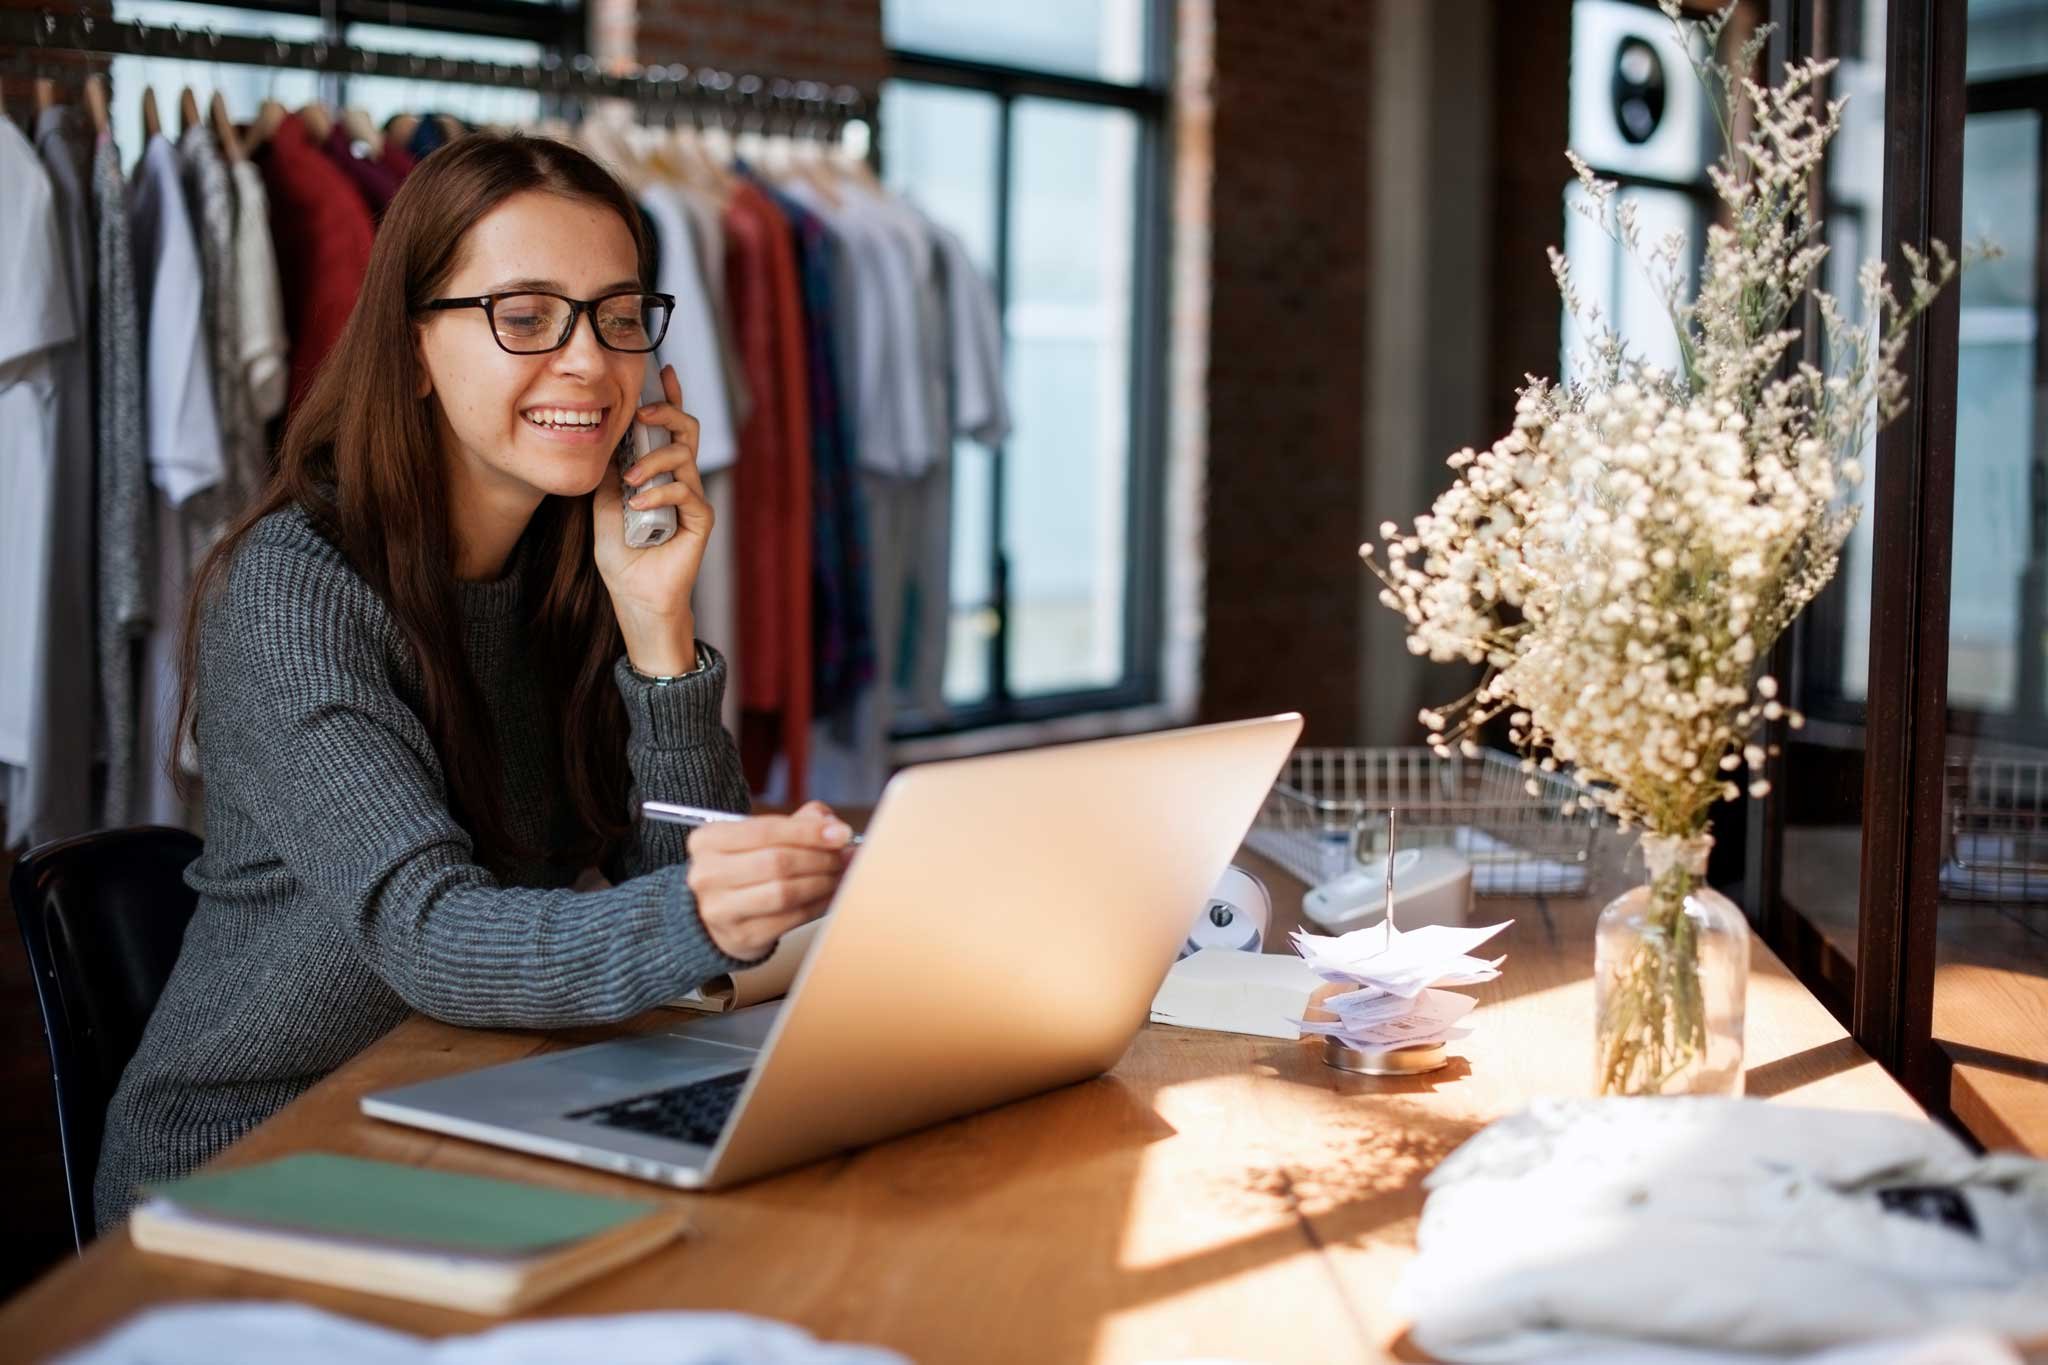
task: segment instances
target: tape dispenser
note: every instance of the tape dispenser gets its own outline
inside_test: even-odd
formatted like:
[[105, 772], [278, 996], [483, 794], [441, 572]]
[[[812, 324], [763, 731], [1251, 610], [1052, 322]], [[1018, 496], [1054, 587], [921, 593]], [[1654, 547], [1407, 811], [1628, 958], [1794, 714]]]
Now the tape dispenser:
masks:
[[1225, 869], [1193, 923], [1179, 956], [1183, 958], [1203, 948], [1222, 948], [1256, 953], [1262, 950], [1264, 937], [1271, 923], [1271, 901], [1267, 888], [1257, 876], [1234, 864]]

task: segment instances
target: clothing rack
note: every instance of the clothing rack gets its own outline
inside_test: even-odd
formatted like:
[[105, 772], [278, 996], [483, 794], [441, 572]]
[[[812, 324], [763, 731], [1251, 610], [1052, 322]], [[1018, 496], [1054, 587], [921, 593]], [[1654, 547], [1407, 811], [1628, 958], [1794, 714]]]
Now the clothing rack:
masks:
[[608, 98], [632, 102], [644, 116], [661, 117], [683, 109], [735, 126], [751, 120], [764, 131], [843, 131], [850, 123], [865, 122], [873, 134], [875, 100], [856, 87], [673, 64], [640, 68], [637, 74], [608, 73], [589, 54], [544, 53], [534, 66], [356, 49], [325, 41], [292, 41], [46, 10], [38, 12], [0, 11], [0, 40], [30, 62], [51, 53], [146, 57], [299, 69], [341, 76], [377, 76], [526, 90], [573, 104]]

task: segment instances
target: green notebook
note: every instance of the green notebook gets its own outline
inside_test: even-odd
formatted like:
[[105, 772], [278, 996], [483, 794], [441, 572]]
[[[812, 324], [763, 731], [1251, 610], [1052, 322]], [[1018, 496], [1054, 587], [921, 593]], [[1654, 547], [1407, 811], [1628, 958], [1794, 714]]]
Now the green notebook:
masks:
[[503, 1257], [535, 1256], [618, 1228], [659, 1210], [656, 1204], [324, 1153], [305, 1153], [251, 1166], [199, 1174], [147, 1191], [189, 1215], [317, 1237], [382, 1242], [446, 1254]]

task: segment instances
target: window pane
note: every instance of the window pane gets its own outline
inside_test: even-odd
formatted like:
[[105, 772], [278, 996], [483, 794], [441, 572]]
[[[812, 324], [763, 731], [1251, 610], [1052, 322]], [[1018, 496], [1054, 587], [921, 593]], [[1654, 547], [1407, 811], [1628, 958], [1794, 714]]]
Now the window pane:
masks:
[[[986, 92], [892, 80], [884, 86], [883, 163], [890, 186], [905, 194], [960, 237], [973, 262], [993, 279], [997, 236], [999, 111], [996, 97]], [[990, 692], [989, 648], [994, 632], [993, 540], [994, 536], [993, 453], [975, 442], [956, 442], [953, 470], [950, 622], [943, 696], [949, 705], [986, 701]]]
[[[377, 126], [397, 114], [447, 113], [473, 124], [530, 124], [541, 116], [541, 95], [509, 87], [492, 87], [410, 79], [402, 75], [348, 77], [344, 91], [346, 105], [363, 108]], [[355, 23], [348, 27], [349, 43], [356, 48], [371, 51], [530, 66], [538, 63], [544, 48], [534, 41]], [[403, 59], [392, 64], [394, 71], [404, 71]]]
[[2034, 0], [1969, 0], [1969, 33], [1967, 67], [1969, 80], [2035, 71], [2048, 67], [2048, 10]]
[[[2040, 716], [2043, 702], [2038, 636], [2033, 661], [2020, 658], [2027, 627], [2020, 614], [2031, 558], [2029, 506], [2034, 455], [2035, 231], [2040, 120], [2034, 112], [1973, 116], [1966, 124], [1964, 218], [1968, 232], [1983, 231], [2005, 246], [2006, 257], [1969, 271], [1963, 282], [1956, 442], [1949, 699], [1951, 709]], [[2029, 684], [2027, 697], [2017, 695], [2022, 677]]]
[[889, 186], [910, 196], [934, 218], [959, 236], [975, 263], [992, 275], [995, 263], [999, 113], [997, 97], [984, 91], [894, 80], [884, 83], [881, 100], [888, 114], [883, 126], [882, 160]]
[[[191, 87], [203, 110], [213, 92], [220, 92], [233, 118], [250, 119], [263, 99], [274, 98], [293, 109], [318, 97], [318, 77], [310, 71], [115, 55], [109, 68], [113, 130], [125, 167], [132, 168], [143, 152], [141, 93], [146, 85], [154, 90], [164, 132], [174, 138], [179, 131], [179, 91]], [[282, 14], [172, 0], [116, 0], [114, 18], [203, 32], [209, 29], [225, 35], [274, 37], [290, 41], [316, 41], [322, 34], [322, 22], [317, 16]]]
[[884, 34], [890, 47], [1133, 84], [1144, 79], [1144, 25], [1146, 0], [1040, 0], [1026, 5], [996, 6], [981, 0], [884, 0]]
[[[1802, 615], [1793, 639], [1792, 697], [1810, 719], [1804, 730], [1781, 732], [1785, 758], [1782, 783], [1769, 799], [1783, 830], [1782, 864], [1776, 902], [1801, 926], [1787, 945], [1824, 982], [1827, 1001], [1841, 1013], [1848, 1008], [1858, 936], [1862, 856], [1863, 732], [1872, 597], [1870, 493], [1878, 474], [1874, 441], [1857, 455], [1867, 473], [1856, 495], [1862, 509], [1833, 581]], [[1857, 50], [1843, 53], [1830, 94], [1848, 97], [1842, 127], [1829, 151], [1824, 222], [1830, 253], [1822, 269], [1822, 285], [1860, 322], [1856, 275], [1863, 263], [1878, 253], [1883, 185], [1885, 9], [1884, 0], [1859, 0], [1859, 21], [1841, 26], [1860, 42]]]
[[[1574, 286], [1586, 308], [1598, 307], [1602, 327], [1611, 322], [1620, 331], [1630, 350], [1671, 373], [1681, 364], [1677, 334], [1665, 302], [1641, 267], [1597, 225], [1577, 210], [1586, 197], [1575, 181], [1566, 188], [1565, 249], [1572, 266]], [[1696, 277], [1699, 248], [1705, 237], [1697, 200], [1689, 194], [1671, 190], [1630, 188], [1618, 192], [1616, 200], [1634, 205], [1643, 242], [1653, 243], [1673, 232], [1682, 233], [1693, 247], [1687, 265], [1688, 293]], [[1563, 373], [1568, 382], [1580, 377], [1578, 363], [1589, 342], [1579, 331], [1580, 323], [1568, 316], [1563, 318]]]
[[[2040, 349], [2043, 128], [2048, 102], [2037, 95], [2032, 108], [1969, 116], [1964, 141], [1964, 226], [1967, 236], [1990, 235], [2006, 257], [1973, 268], [1963, 281], [1958, 376], [1949, 673], [1949, 722], [1933, 1030], [1955, 1063], [1950, 1101], [1958, 1117], [1987, 1143], [2004, 1137], [2016, 1089], [2038, 1086], [2048, 1047], [2036, 1021], [2048, 1014], [2048, 458], [2037, 416], [2048, 368]], [[1974, 88], [1984, 72], [2041, 66], [2048, 55], [2048, 3], [2039, 0], [1970, 5], [1969, 64]]]
[[1014, 106], [1008, 373], [1015, 428], [1005, 461], [1005, 539], [1011, 566], [1009, 678], [1017, 695], [1113, 685], [1122, 679], [1130, 458], [1130, 365], [1138, 125], [1128, 111], [1021, 99]]

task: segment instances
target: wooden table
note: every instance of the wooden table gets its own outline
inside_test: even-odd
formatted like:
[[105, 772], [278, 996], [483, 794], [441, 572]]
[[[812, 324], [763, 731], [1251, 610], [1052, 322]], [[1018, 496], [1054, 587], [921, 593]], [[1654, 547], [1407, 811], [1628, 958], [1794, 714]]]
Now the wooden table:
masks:
[[[1938, 908], [1931, 1033], [1951, 1062], [1949, 1105], [1955, 1119], [1984, 1147], [2024, 1151], [2048, 1159], [2048, 908], [2032, 903], [2001, 903], [1943, 899]], [[1789, 901], [1851, 965], [1857, 956], [1861, 830], [1854, 826], [1788, 828], [1785, 890]]]
[[[1424, 1173], [1485, 1123], [1538, 1095], [1589, 1092], [1592, 925], [1600, 902], [1626, 884], [1619, 868], [1608, 868], [1585, 900], [1480, 901], [1481, 918], [1512, 914], [1504, 978], [1478, 989], [1477, 1029], [1448, 1068], [1428, 1077], [1384, 1081], [1328, 1069], [1312, 1044], [1148, 1027], [1109, 1076], [720, 1194], [689, 1195], [365, 1119], [356, 1106], [362, 1093], [589, 1041], [603, 1034], [474, 1032], [413, 1018], [221, 1156], [225, 1166], [311, 1148], [676, 1202], [690, 1208], [696, 1234], [673, 1248], [552, 1302], [552, 1316], [667, 1308], [738, 1310], [792, 1321], [825, 1338], [886, 1344], [919, 1361], [1129, 1361], [1203, 1355], [1254, 1361], [1418, 1359], [1386, 1301], [1412, 1246]], [[143, 1306], [181, 1299], [291, 1298], [427, 1335], [480, 1329], [487, 1319], [143, 1254], [119, 1236], [105, 1238], [0, 1309], [0, 1356], [36, 1358], [94, 1336]], [[1916, 1113], [1913, 1103], [1760, 943], [1755, 948], [1748, 1020], [1749, 1093], [1802, 1104]], [[1297, 920], [1301, 885], [1246, 853], [1273, 889], [1282, 929]]]

